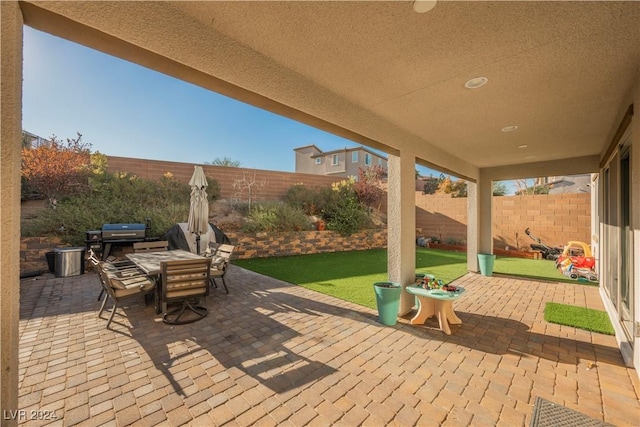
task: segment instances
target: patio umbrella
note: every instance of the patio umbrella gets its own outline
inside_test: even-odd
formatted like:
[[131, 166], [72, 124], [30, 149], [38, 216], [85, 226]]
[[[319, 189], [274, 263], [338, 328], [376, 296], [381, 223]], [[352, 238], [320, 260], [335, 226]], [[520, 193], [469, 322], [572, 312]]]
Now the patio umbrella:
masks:
[[208, 183], [201, 166], [194, 166], [194, 172], [189, 182], [191, 187], [190, 208], [188, 222], [188, 230], [196, 235], [196, 253], [200, 254], [200, 235], [209, 232], [208, 217], [208, 211], [209, 209], [206, 190]]

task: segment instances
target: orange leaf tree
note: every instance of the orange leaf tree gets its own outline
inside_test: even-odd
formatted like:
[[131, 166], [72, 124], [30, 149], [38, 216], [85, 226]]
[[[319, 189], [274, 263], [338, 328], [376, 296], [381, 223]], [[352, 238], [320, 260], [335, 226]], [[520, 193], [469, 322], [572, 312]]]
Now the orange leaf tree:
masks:
[[41, 195], [48, 199], [50, 206], [55, 207], [57, 198], [66, 195], [74, 194], [86, 189], [88, 185], [88, 177], [91, 171], [91, 159], [90, 144], [82, 142], [82, 136], [79, 132], [76, 139], [66, 139], [66, 142], [58, 139], [54, 134], [48, 142], [34, 148], [22, 148], [22, 175], [28, 185]]

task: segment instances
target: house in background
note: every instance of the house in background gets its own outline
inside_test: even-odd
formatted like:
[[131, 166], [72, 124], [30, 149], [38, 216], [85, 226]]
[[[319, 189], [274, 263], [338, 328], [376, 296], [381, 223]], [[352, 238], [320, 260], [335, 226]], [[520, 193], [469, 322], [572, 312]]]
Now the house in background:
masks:
[[592, 179], [590, 174], [582, 174], [578, 175], [548, 177], [548, 181], [545, 183], [549, 185], [549, 194], [585, 193], [591, 193], [591, 183]]
[[39, 136], [24, 130], [22, 130], [22, 147], [30, 149], [32, 148], [36, 148], [42, 145], [51, 142], [45, 138]]
[[295, 172], [320, 175], [349, 176], [358, 176], [359, 169], [365, 169], [372, 166], [379, 166], [383, 168], [386, 174], [387, 168], [387, 158], [376, 153], [362, 146], [342, 149], [324, 152], [314, 144], [293, 149], [295, 153]]

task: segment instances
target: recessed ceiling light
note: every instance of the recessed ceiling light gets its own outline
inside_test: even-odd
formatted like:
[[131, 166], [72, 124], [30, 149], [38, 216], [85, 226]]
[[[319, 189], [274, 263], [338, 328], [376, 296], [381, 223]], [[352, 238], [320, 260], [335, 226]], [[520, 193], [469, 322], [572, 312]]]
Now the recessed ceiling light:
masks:
[[535, 159], [537, 157], [535, 156], [529, 155], [531, 156], [525, 156], [524, 159], [527, 160]]
[[512, 125], [504, 127], [500, 130], [503, 132], [512, 132], [518, 129], [518, 126], [516, 125]]
[[529, 147], [525, 144], [521, 144], [523, 145], [518, 145], [517, 148], [522, 149]]
[[437, 0], [415, 0], [413, 3], [413, 10], [418, 13], [423, 13], [427, 12], [431, 10], [436, 6]]
[[475, 89], [480, 87], [484, 85], [488, 82], [488, 78], [484, 77], [477, 77], [467, 81], [464, 86], [469, 89]]

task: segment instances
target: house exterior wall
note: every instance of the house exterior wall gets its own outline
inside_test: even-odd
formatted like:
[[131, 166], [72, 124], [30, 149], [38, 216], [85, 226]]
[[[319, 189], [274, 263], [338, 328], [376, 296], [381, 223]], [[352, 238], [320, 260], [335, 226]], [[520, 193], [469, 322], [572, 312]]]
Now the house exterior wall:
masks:
[[323, 174], [324, 161], [320, 164], [316, 164], [315, 159], [311, 159], [311, 156], [321, 153], [317, 147], [313, 146], [306, 146], [294, 150], [295, 154], [295, 171], [298, 173], [319, 174]]
[[[23, 18], [18, 3], [2, 1], [0, 5], [0, 54], [1, 58], [0, 79], [2, 86], [0, 93], [0, 110], [2, 114], [2, 125], [0, 129], [0, 183], [0, 272], [0, 408], [6, 414], [18, 410], [18, 365], [19, 336], [18, 332], [20, 299], [19, 278], [20, 190], [22, 106], [23, 32]], [[17, 419], [4, 416], [2, 425], [12, 426], [17, 424]]]
[[[621, 111], [626, 111], [631, 103], [635, 109], [631, 122], [620, 140], [611, 140], [616, 144], [609, 158], [602, 157], [600, 173], [596, 183], [597, 195], [594, 210], [598, 220], [592, 231], [595, 241], [599, 243], [599, 262], [600, 292], [606, 309], [612, 322], [623, 358], [628, 365], [635, 367], [637, 374], [640, 378], [640, 303], [640, 119], [640, 71], [638, 69], [634, 86], [628, 97], [621, 106]], [[621, 199], [621, 155], [626, 153], [628, 148], [629, 156], [629, 227], [624, 227]], [[620, 289], [620, 283], [627, 280], [627, 291]], [[625, 272], [622, 260], [625, 256], [628, 264]], [[628, 300], [629, 311], [622, 309]]]
[[[360, 169], [364, 169], [370, 166], [374, 166], [381, 165], [386, 171], [388, 167], [387, 159], [374, 153], [360, 147], [354, 148], [346, 148], [343, 150], [336, 150], [324, 153], [316, 147], [312, 146], [302, 147], [294, 149], [295, 155], [295, 171], [298, 173], [308, 173], [324, 175], [332, 175], [344, 177], [353, 176], [357, 177]], [[311, 156], [321, 155], [321, 164], [315, 164], [316, 157]], [[371, 165], [366, 165], [365, 160], [367, 154], [371, 160]], [[338, 163], [334, 166], [333, 161], [334, 154], [338, 159]], [[353, 162], [353, 152], [357, 153], [357, 161]]]

